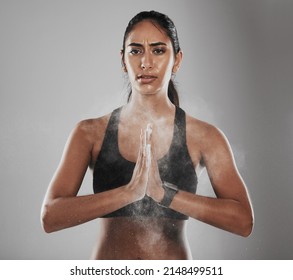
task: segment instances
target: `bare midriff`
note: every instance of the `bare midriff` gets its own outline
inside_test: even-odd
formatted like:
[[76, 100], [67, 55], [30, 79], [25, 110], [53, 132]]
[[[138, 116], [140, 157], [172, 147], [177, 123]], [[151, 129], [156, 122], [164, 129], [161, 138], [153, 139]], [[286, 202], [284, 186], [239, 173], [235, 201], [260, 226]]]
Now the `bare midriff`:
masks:
[[138, 259], [147, 260], [156, 259], [154, 260], [181, 259], [191, 259], [191, 256], [187, 240], [185, 234], [185, 228], [186, 220], [179, 220], [168, 218], [131, 217], [116, 217], [114, 218], [106, 218], [100, 219], [100, 232], [96, 246], [92, 256], [93, 259], [124, 260], [134, 260]]

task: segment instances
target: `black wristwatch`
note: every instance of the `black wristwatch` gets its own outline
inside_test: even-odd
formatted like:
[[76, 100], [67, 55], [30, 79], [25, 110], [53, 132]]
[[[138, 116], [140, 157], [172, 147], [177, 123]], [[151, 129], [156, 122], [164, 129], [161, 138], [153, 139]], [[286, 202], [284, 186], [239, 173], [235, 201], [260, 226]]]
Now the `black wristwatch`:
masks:
[[158, 204], [163, 207], [168, 208], [177, 192], [178, 192], [178, 187], [176, 185], [163, 181], [162, 183], [162, 187], [163, 187], [165, 191], [163, 199]]

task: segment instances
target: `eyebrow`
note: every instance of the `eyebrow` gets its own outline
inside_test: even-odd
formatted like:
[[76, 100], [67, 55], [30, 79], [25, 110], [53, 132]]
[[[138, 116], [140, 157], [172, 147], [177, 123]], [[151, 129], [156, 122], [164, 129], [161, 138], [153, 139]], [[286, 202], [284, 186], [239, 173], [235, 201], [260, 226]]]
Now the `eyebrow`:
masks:
[[[153, 47], [162, 45], [167, 46], [167, 44], [163, 42], [157, 42], [149, 44], [149, 46]], [[134, 43], [130, 43], [128, 46], [143, 47], [143, 46], [142, 44], [133, 42]]]

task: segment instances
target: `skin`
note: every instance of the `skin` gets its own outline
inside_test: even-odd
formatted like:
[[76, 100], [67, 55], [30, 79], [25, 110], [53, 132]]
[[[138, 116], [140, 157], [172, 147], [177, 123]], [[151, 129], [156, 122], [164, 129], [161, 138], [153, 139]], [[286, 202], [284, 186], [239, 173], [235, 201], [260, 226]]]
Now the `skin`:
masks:
[[[164, 194], [156, 160], [162, 158], [169, 150], [173, 134], [175, 107], [167, 97], [168, 84], [172, 73], [178, 72], [182, 59], [182, 51], [175, 55], [170, 40], [162, 30], [148, 20], [137, 24], [127, 38], [123, 55], [124, 69], [128, 74], [132, 87], [132, 99], [122, 109], [118, 128], [119, 134], [118, 139], [120, 154], [128, 160], [136, 163], [131, 181], [126, 185], [100, 193], [82, 196], [77, 195], [87, 168], [93, 168], [102, 144], [110, 114], [96, 119], [81, 121], [72, 132], [66, 145], [61, 162], [49, 186], [42, 208], [42, 221], [45, 232], [52, 232], [78, 225], [102, 216], [138, 200], [147, 195], [157, 202], [161, 201]], [[186, 133], [188, 150], [194, 166], [198, 173], [205, 166], [217, 198], [206, 197], [179, 190], [173, 199], [170, 208], [198, 220], [219, 228], [245, 237], [250, 235], [253, 225], [253, 213], [246, 187], [237, 169], [229, 143], [221, 131], [209, 124], [186, 115]], [[121, 217], [100, 219], [101, 230], [92, 257], [96, 259], [190, 259], [191, 255], [185, 231], [186, 221], [167, 218], [146, 218]], [[150, 144], [150, 158], [147, 149]], [[151, 122], [151, 130], [146, 128]]]

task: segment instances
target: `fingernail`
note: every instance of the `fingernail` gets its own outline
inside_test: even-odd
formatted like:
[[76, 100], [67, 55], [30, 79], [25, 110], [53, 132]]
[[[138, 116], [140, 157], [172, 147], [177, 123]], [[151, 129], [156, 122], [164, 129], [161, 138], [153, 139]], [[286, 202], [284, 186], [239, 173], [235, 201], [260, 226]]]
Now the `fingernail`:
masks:
[[149, 123], [148, 122], [146, 130], [147, 132], [147, 140], [149, 141], [152, 134], [152, 125], [153, 124]]
[[150, 134], [152, 131], [152, 124], [150, 122], [147, 126], [147, 132], [148, 130]]

